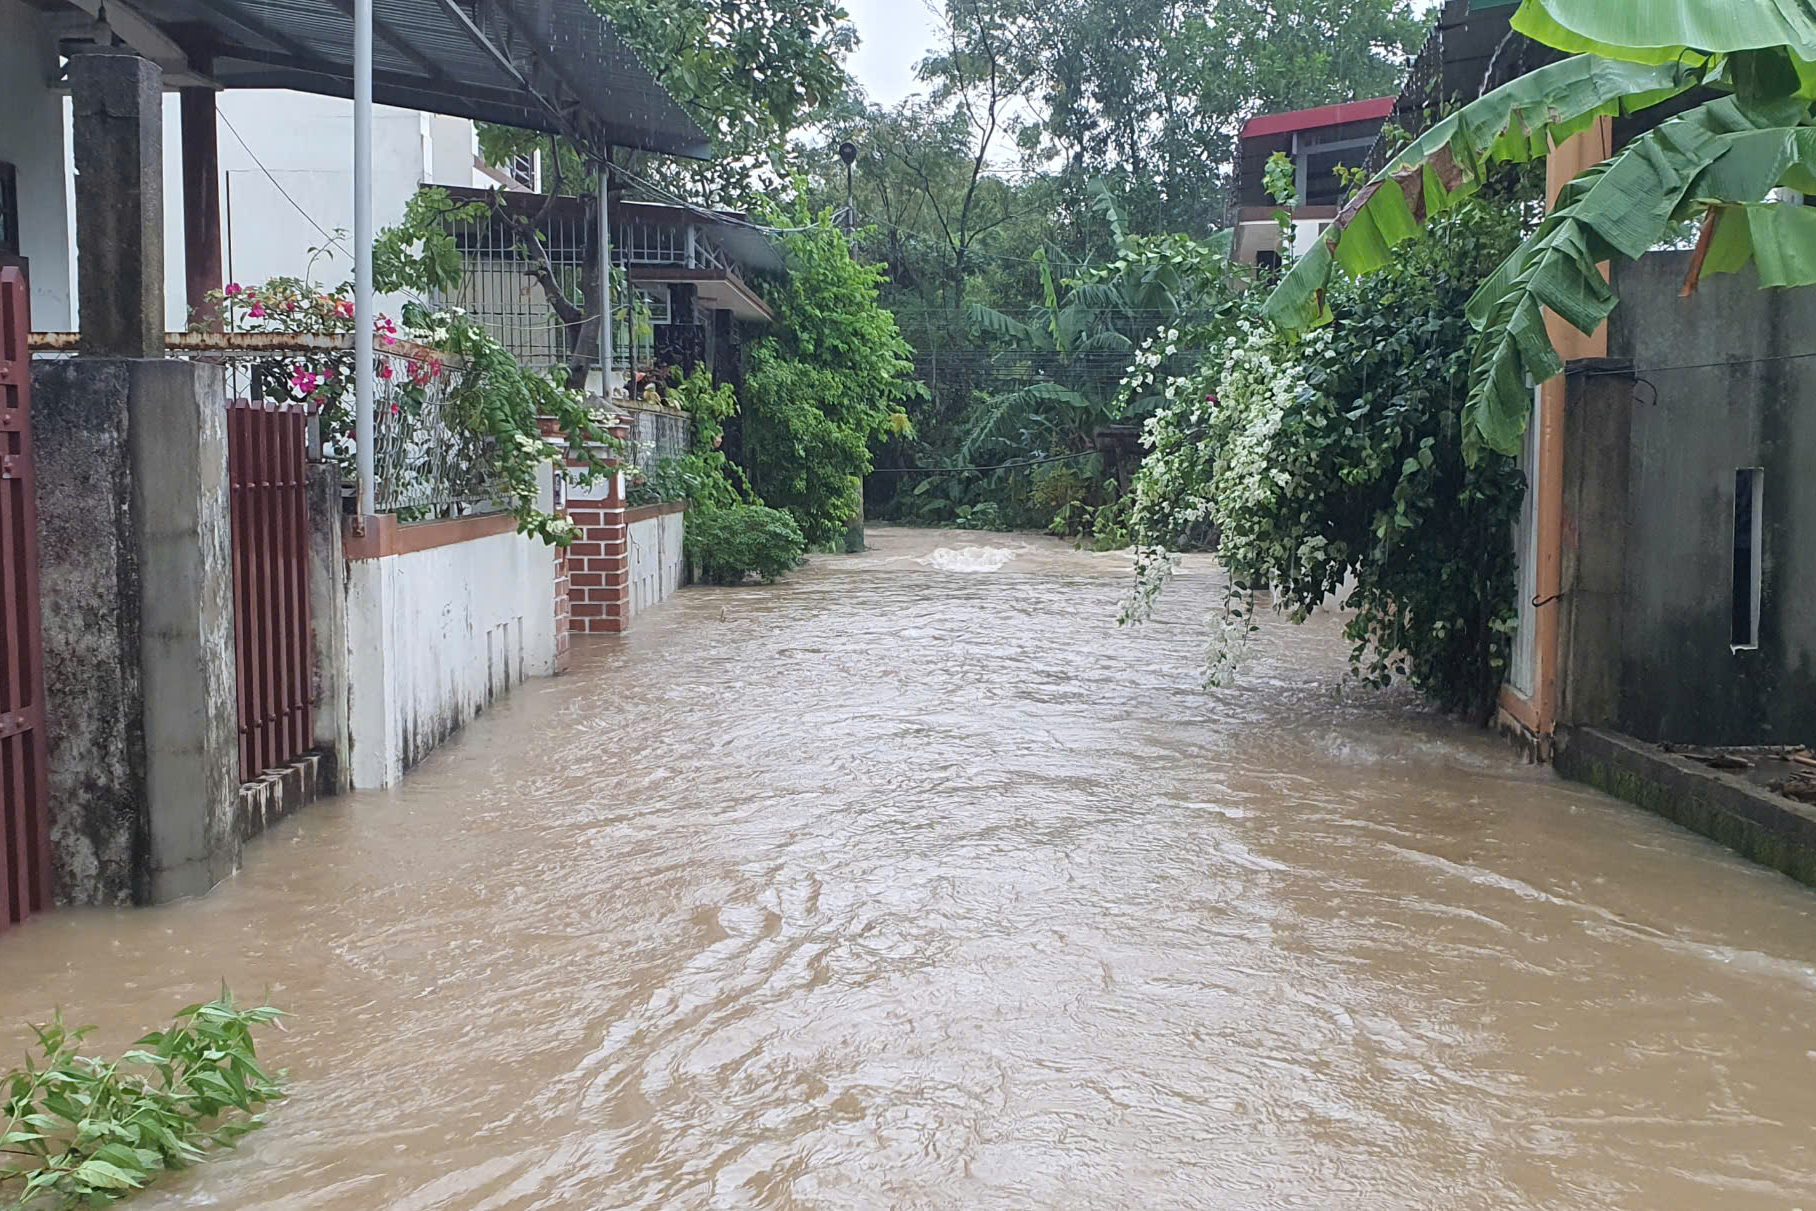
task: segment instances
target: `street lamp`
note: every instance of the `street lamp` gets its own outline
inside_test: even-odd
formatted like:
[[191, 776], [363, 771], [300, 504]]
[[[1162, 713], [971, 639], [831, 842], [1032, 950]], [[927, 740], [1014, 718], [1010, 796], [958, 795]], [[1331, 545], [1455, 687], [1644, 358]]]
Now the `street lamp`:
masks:
[[844, 163], [847, 181], [847, 205], [845, 217], [846, 233], [849, 239], [852, 230], [855, 213], [852, 170], [858, 154], [858, 148], [854, 143], [847, 141], [841, 143], [838, 152], [840, 160]]

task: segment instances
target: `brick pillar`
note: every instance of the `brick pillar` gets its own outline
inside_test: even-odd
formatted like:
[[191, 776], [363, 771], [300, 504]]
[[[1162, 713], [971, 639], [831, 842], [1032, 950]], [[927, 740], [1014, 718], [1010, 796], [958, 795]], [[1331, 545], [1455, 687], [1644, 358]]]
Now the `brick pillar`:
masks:
[[[562, 547], [555, 550], [553, 591], [555, 659], [554, 671], [558, 676], [571, 668], [571, 567], [573, 559], [571, 547]], [[554, 476], [552, 510], [557, 517], [571, 517], [567, 502], [567, 485], [565, 469], [557, 468]], [[539, 429], [544, 439], [559, 440], [562, 432], [555, 417], [539, 417]]]
[[[624, 474], [615, 470], [604, 484], [591, 489], [589, 499], [574, 498], [569, 502], [570, 516], [582, 532], [569, 551], [569, 595], [573, 632], [592, 634], [617, 634], [627, 629], [630, 619], [630, 581]], [[628, 440], [628, 426], [615, 424], [610, 431], [621, 440]]]

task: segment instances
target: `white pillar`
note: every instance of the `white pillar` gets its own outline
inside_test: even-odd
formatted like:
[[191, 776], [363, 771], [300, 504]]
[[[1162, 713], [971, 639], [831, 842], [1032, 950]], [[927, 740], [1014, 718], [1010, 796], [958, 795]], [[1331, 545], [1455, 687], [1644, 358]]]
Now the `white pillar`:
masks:
[[376, 513], [374, 469], [374, 298], [372, 252], [374, 239], [372, 199], [372, 112], [373, 0], [354, 0], [354, 208], [356, 429], [359, 511], [362, 516]]

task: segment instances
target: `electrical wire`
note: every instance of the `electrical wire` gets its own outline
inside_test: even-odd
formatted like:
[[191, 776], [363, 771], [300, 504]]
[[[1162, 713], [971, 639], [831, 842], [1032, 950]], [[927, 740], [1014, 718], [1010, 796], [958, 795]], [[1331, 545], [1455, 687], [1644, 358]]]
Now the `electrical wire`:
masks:
[[986, 466], [958, 467], [873, 467], [870, 474], [959, 474], [982, 473], [1038, 466], [1096, 456], [1096, 451], [1086, 451]]

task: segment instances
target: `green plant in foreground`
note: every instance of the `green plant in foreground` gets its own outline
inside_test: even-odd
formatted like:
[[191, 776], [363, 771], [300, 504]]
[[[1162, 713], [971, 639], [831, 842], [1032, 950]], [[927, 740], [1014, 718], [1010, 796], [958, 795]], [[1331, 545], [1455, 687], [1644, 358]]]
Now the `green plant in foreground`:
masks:
[[685, 557], [700, 570], [701, 579], [707, 584], [730, 585], [740, 584], [750, 573], [758, 573], [766, 583], [801, 564], [806, 544], [800, 528], [788, 512], [755, 505], [739, 505], [728, 508], [690, 513], [685, 530]]
[[281, 1073], [272, 1078], [257, 1063], [251, 1028], [273, 1022], [283, 1014], [271, 1007], [238, 1008], [224, 989], [221, 999], [180, 1009], [171, 1027], [146, 1035], [115, 1061], [80, 1054], [79, 1047], [93, 1027], [66, 1028], [58, 1014], [48, 1026], [33, 1027], [42, 1056], [1, 1076], [0, 1191], [17, 1208], [105, 1203], [141, 1187], [162, 1171], [187, 1167], [263, 1125], [260, 1108], [285, 1096]]

